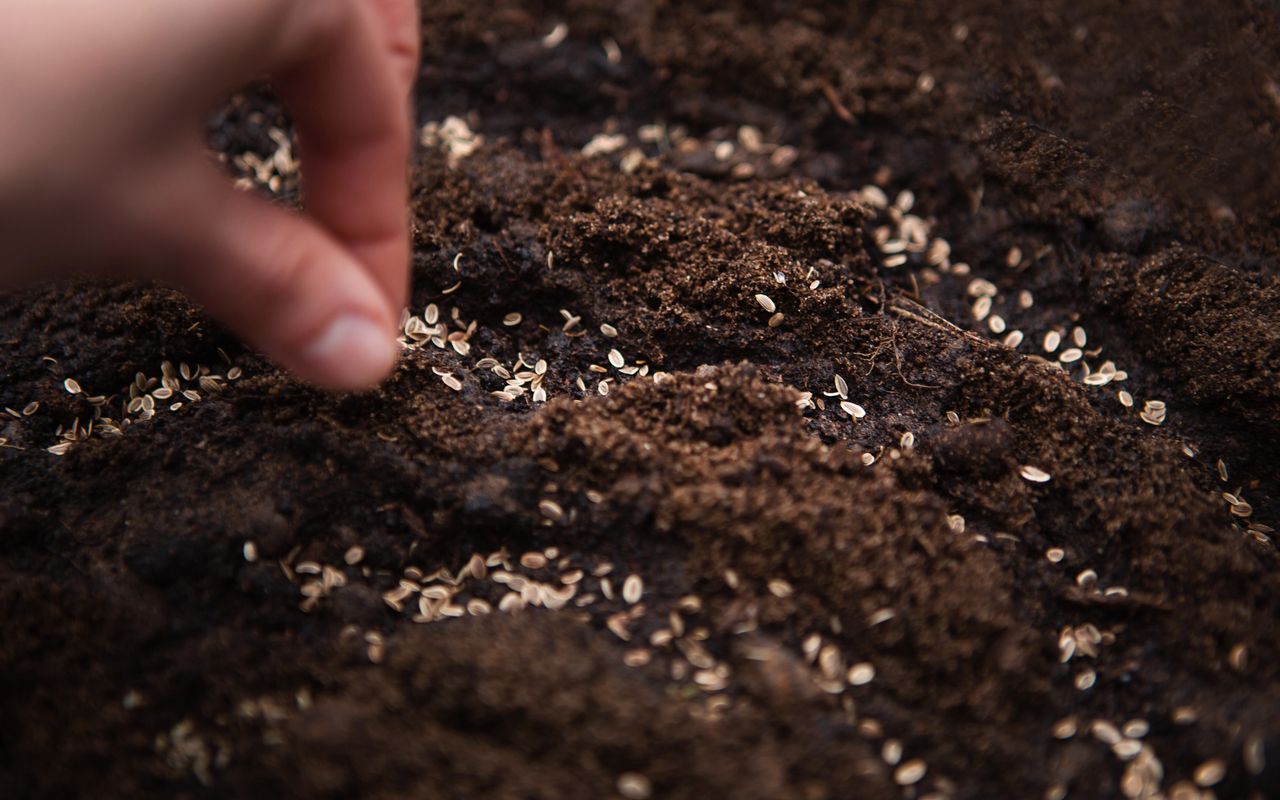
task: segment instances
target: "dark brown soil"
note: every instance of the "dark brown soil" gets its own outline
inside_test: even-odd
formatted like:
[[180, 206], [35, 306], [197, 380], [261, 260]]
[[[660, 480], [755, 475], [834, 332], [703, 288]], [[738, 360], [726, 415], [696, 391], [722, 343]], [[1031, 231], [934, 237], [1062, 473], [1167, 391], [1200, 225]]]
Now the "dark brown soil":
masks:
[[[39, 289], [0, 302], [0, 461], [0, 797], [651, 798], [1184, 797], [1280, 797], [1280, 562], [1270, 534], [1280, 512], [1280, 180], [1274, 173], [1280, 124], [1280, 28], [1269, 4], [1101, 1], [528, 3], [441, 0], [425, 5], [421, 121], [460, 116], [486, 143], [465, 157], [425, 147], [415, 169], [414, 316], [434, 303], [459, 348], [416, 342], [389, 383], [367, 396], [329, 397], [298, 386], [170, 291], [100, 284]], [[915, 192], [914, 215], [952, 247], [949, 261], [915, 255], [895, 268], [875, 230], [902, 217], [876, 206], [866, 184]], [[213, 143], [239, 169], [246, 151], [270, 157], [278, 112], [262, 97], [235, 100], [214, 124]], [[164, 360], [200, 399], [164, 398], [149, 421], [126, 409], [137, 374], [160, 380]], [[462, 615], [425, 622], [402, 580], [447, 595]], [[525, 377], [526, 394], [509, 400], [487, 359]], [[627, 137], [620, 148], [588, 158], [578, 151], [603, 132]], [[1057, 363], [1077, 325], [1088, 333], [1081, 362]], [[1128, 377], [1099, 386], [1080, 380], [1109, 360]], [[524, 581], [534, 606], [499, 611], [501, 599]], [[835, 375], [867, 415], [856, 422], [839, 407]], [[1139, 419], [1149, 400], [1168, 404], [1162, 425]], [[530, 399], [539, 359], [546, 404]], [[282, 175], [277, 194], [295, 199], [294, 175]]]

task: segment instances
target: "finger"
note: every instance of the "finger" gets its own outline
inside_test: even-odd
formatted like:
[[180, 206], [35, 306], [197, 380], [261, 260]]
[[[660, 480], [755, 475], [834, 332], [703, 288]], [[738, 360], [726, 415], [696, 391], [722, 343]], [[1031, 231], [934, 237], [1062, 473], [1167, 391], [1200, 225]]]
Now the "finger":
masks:
[[220, 175], [207, 168], [198, 189], [183, 188], [184, 199], [174, 201], [182, 211], [180, 227], [166, 232], [173, 255], [159, 277], [180, 289], [273, 360], [306, 381], [335, 390], [360, 390], [374, 385], [389, 373], [401, 351], [392, 334], [399, 308], [392, 310], [381, 288], [344, 247], [309, 220], [249, 194], [233, 190]]
[[[325, 5], [329, 10], [301, 28], [303, 38], [286, 46], [281, 63], [274, 65], [273, 78], [298, 127], [305, 202], [308, 213], [320, 223], [367, 268], [394, 307], [402, 307], [407, 301], [408, 261], [407, 175], [410, 138], [408, 100], [403, 81], [403, 63], [385, 47], [384, 33], [372, 7], [357, 0], [331, 0]], [[294, 0], [312, 8], [316, 0]]]
[[418, 5], [416, 0], [370, 0], [376, 20], [380, 26], [384, 48], [394, 62], [396, 72], [406, 93], [410, 91], [418, 75], [421, 40]]

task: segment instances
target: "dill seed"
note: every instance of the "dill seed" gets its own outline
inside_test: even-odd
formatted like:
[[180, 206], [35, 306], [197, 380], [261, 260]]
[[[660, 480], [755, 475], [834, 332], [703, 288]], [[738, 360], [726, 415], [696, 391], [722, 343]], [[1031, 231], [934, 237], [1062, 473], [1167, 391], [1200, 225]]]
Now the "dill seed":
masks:
[[1065, 551], [1061, 548], [1054, 547], [1047, 550], [1044, 556], [1052, 563], [1060, 563], [1065, 557]]
[[773, 313], [776, 311], [776, 306], [773, 300], [768, 296], [764, 294], [755, 294], [755, 300], [766, 312]]
[[1096, 672], [1091, 669], [1086, 669], [1076, 677], [1074, 683], [1077, 689], [1081, 691], [1085, 691], [1093, 687], [1096, 682]]
[[1226, 764], [1222, 759], [1214, 759], [1206, 761], [1195, 768], [1193, 778], [1196, 784], [1203, 788], [1209, 788], [1221, 782], [1225, 776]]
[[903, 764], [896, 769], [894, 775], [894, 779], [897, 784], [901, 786], [908, 786], [913, 785], [923, 779], [927, 771], [927, 767], [924, 761], [920, 759], [913, 759]]
[[1006, 329], [1006, 323], [1002, 316], [996, 315], [992, 315], [988, 320], [988, 326], [992, 333], [998, 335], [1003, 333]]
[[242, 553], [245, 561], [251, 563], [256, 562], [258, 558], [257, 548], [255, 543], [251, 541], [247, 541], [243, 544]]
[[519, 325], [522, 321], [523, 318], [521, 313], [513, 312], [504, 316], [503, 321], [503, 326], [512, 327]]
[[1015, 350], [1022, 342], [1024, 338], [1023, 332], [1019, 330], [1013, 330], [1006, 335], [1003, 340], [1004, 346]]
[[850, 685], [857, 686], [865, 685], [871, 682], [875, 676], [875, 668], [870, 662], [862, 662], [851, 666], [847, 674], [847, 679]]
[[767, 323], [769, 328], [776, 328], [780, 326], [784, 320], [784, 314], [780, 312], [777, 312], [770, 317]]
[[848, 395], [848, 385], [844, 378], [838, 374], [834, 374], [834, 383], [837, 394], [843, 399], [847, 399]]
[[1079, 348], [1085, 347], [1087, 342], [1087, 335], [1085, 331], [1082, 327], [1077, 326], [1072, 329], [1072, 340], [1075, 346]]
[[608, 354], [608, 358], [609, 362], [614, 368], [619, 369], [625, 365], [625, 359], [618, 349], [611, 349]]
[[975, 320], [982, 321], [986, 319], [991, 312], [993, 300], [990, 296], [983, 295], [977, 298], [973, 306], [972, 311]]
[[1052, 729], [1052, 733], [1054, 737], [1061, 740], [1071, 738], [1077, 733], [1077, 720], [1073, 717], [1068, 717], [1056, 722]]
[[40, 406], [39, 401], [33, 401], [25, 406], [21, 412], [23, 416], [31, 416], [37, 412]]
[[1008, 251], [1005, 261], [1006, 266], [1010, 268], [1015, 268], [1023, 261], [1023, 252], [1020, 248], [1015, 246]]
[[839, 406], [846, 414], [855, 419], [863, 419], [866, 415], [866, 411], [859, 405], [850, 401], [842, 401]]
[[69, 394], [76, 395], [81, 394], [82, 390], [78, 382], [68, 377], [63, 384], [65, 389]]
[[243, 370], [239, 367], [233, 367], [227, 371], [227, 378], [232, 381], [237, 380], [243, 375]]
[[1144, 746], [1141, 742], [1131, 739], [1122, 739], [1111, 746], [1112, 752], [1123, 761], [1127, 761], [1132, 759], [1142, 752]]
[[1120, 390], [1117, 395], [1119, 402], [1126, 408], [1131, 408], [1134, 404], [1134, 399], [1130, 393], [1125, 390]]
[[1122, 737], [1118, 728], [1109, 722], [1104, 720], [1095, 720], [1091, 727], [1091, 731], [1094, 737], [1105, 744], [1109, 745], [1113, 745], [1121, 741]]
[[647, 800], [652, 794], [652, 785], [647, 777], [638, 773], [625, 773], [617, 779], [617, 787], [620, 794], [627, 800]]
[[643, 594], [643, 582], [639, 575], [632, 574], [625, 579], [622, 589], [622, 596], [624, 601], [629, 605], [633, 605], [639, 601]]
[[881, 757], [888, 765], [893, 766], [898, 764], [901, 760], [903, 752], [903, 748], [900, 742], [895, 739], [889, 739], [884, 742], [881, 751]]
[[461, 391], [463, 387], [462, 381], [450, 374], [441, 377], [443, 383], [448, 387], [456, 391]]
[[600, 331], [605, 337], [614, 338], [618, 336], [618, 330], [612, 325], [606, 323], [600, 326]]
[[547, 560], [544, 554], [539, 552], [527, 552], [520, 557], [520, 563], [524, 568], [534, 570], [543, 568], [547, 565]]
[[1045, 336], [1043, 340], [1043, 351], [1052, 353], [1057, 350], [1061, 343], [1061, 335], [1056, 331], [1050, 331]]
[[1150, 726], [1147, 721], [1140, 719], [1135, 719], [1127, 722], [1123, 728], [1123, 734], [1130, 739], [1141, 739], [1149, 732]]
[[1078, 348], [1073, 347], [1065, 350], [1059, 355], [1059, 360], [1063, 363], [1073, 363], [1079, 360], [1083, 357], [1083, 352]]
[[563, 520], [565, 516], [564, 509], [557, 503], [549, 499], [540, 501], [539, 506], [539, 510], [544, 517], [553, 521], [558, 522]]
[[1051, 478], [1050, 474], [1036, 467], [1029, 465], [1023, 465], [1020, 470], [1020, 475], [1026, 480], [1031, 482], [1042, 483], [1048, 482]]
[[770, 593], [779, 598], [786, 598], [791, 596], [794, 590], [791, 584], [783, 579], [772, 579], [767, 582], [767, 587]]

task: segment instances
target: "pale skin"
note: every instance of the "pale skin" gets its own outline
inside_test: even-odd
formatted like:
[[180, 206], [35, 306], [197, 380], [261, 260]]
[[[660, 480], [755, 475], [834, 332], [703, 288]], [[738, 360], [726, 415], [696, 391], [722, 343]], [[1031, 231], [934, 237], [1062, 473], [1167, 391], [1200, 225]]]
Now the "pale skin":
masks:
[[[399, 354], [394, 329], [408, 292], [407, 162], [411, 139], [410, 94], [418, 57], [417, 0], [0, 0], [0, 289], [92, 270], [117, 277], [150, 279], [183, 291], [250, 344], [305, 381], [333, 390], [358, 390], [374, 385], [390, 372]], [[210, 158], [203, 140], [204, 121], [221, 100], [259, 77], [270, 80], [297, 123], [306, 212], [294, 213], [233, 187], [227, 173]]]

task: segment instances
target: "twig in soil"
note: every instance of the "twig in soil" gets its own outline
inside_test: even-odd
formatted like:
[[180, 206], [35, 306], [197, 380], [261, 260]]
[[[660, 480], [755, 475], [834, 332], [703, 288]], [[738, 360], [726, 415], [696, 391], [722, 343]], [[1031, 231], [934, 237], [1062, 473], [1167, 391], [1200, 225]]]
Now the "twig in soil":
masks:
[[856, 125], [856, 118], [842, 102], [836, 92], [834, 88], [830, 83], [824, 82], [822, 86], [821, 90], [825, 98], [831, 106], [835, 114], [843, 121], [852, 126]]
[[894, 320], [891, 330], [891, 338], [895, 359], [895, 365], [898, 375], [906, 385], [916, 388], [936, 390], [942, 387], [934, 385], [916, 383], [907, 378], [902, 370], [902, 365], [900, 349], [897, 343], [898, 327], [898, 323]]

